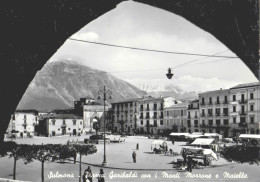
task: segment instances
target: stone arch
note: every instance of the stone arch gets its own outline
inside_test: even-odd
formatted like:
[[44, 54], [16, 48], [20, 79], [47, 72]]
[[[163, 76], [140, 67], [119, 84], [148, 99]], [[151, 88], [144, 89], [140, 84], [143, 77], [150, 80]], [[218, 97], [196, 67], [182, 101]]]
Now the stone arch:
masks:
[[[0, 8], [1, 16], [4, 20], [1, 25], [2, 35], [1, 42], [3, 46], [0, 51], [1, 64], [0, 79], [1, 85], [0, 98], [3, 103], [8, 103], [1, 105], [2, 119], [0, 123], [0, 142], [2, 142], [9, 122], [10, 116], [15, 110], [27, 87], [34, 77], [37, 72], [65, 41], [69, 37], [85, 25], [105, 13], [116, 7], [116, 5], [125, 0], [113, 0], [109, 1], [103, 0], [76, 0], [30, 1], [10, 0], [1, 4]], [[181, 16], [214, 35], [218, 39], [222, 42], [241, 58], [258, 79], [259, 71], [259, 60], [258, 51], [259, 47], [258, 26], [258, 0], [241, 0], [219, 1], [195, 0], [135, 0], [135, 1], [163, 9]]]

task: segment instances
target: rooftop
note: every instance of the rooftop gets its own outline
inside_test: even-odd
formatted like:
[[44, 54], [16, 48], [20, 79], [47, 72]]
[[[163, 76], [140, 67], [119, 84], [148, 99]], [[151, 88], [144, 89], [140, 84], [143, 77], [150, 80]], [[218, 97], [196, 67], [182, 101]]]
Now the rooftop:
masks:
[[260, 86], [260, 82], [252, 82], [254, 83], [250, 83], [240, 84], [230, 88], [231, 89], [245, 88], [250, 87]]
[[82, 118], [84, 117], [73, 114], [47, 114], [40, 116], [40, 119], [84, 119]]

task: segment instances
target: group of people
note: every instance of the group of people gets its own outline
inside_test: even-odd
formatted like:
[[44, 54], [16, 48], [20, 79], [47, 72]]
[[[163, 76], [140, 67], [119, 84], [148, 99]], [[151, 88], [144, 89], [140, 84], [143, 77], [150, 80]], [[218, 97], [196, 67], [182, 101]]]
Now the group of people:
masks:
[[[88, 167], [84, 172], [83, 176], [82, 177], [83, 182], [92, 182], [93, 180], [93, 176], [92, 171], [89, 165]], [[100, 169], [100, 172], [98, 178], [98, 182], [105, 182], [104, 173], [103, 169]]]

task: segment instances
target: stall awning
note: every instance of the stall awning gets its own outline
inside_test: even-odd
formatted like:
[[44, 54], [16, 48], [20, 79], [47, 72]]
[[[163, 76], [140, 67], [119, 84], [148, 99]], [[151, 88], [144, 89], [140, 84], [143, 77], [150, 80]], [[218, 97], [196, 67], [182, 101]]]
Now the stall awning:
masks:
[[195, 141], [190, 144], [192, 145], [211, 145], [214, 141], [214, 139], [212, 138], [198, 138], [196, 139], [195, 140]]
[[240, 134], [239, 138], [245, 138], [256, 139], [260, 139], [260, 135], [258, 134]]
[[166, 141], [162, 140], [155, 140], [151, 143], [154, 145], [166, 145], [167, 144]]
[[172, 133], [169, 135], [174, 136], [186, 136], [191, 134], [188, 133]]

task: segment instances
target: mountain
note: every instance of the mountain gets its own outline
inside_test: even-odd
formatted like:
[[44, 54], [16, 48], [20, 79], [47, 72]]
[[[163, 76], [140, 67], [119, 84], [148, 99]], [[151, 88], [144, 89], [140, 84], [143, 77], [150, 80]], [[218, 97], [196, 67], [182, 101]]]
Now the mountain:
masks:
[[28, 87], [17, 108], [18, 109], [27, 109], [48, 110], [65, 108], [69, 108], [74, 106], [74, 101], [83, 97], [87, 97], [98, 98], [98, 91], [103, 89], [104, 85], [108, 89], [112, 91], [112, 98], [109, 102], [121, 101], [126, 99], [135, 98], [141, 97], [147, 93], [138, 89], [134, 86], [125, 81], [119, 79], [106, 72], [97, 70], [80, 64], [74, 61], [59, 61], [49, 62], [38, 72], [33, 80]]
[[135, 86], [139, 89], [144, 91], [148, 93], [147, 94], [154, 97], [165, 96], [171, 96], [175, 98], [176, 99], [193, 100], [198, 98], [198, 93], [194, 91], [184, 91], [179, 87], [171, 83], [170, 84], [168, 80], [162, 80], [158, 79], [150, 80], [134, 79], [136, 80], [128, 80], [126, 81]]

